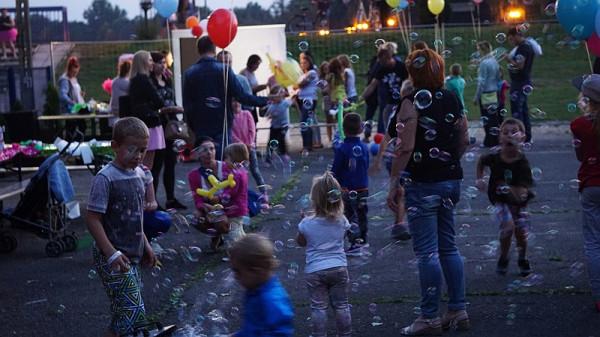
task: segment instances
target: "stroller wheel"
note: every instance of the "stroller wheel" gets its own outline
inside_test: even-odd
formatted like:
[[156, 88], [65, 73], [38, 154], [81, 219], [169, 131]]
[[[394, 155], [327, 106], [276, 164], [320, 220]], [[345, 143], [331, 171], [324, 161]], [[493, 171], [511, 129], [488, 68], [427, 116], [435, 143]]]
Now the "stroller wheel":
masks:
[[61, 255], [63, 251], [63, 246], [59, 243], [61, 242], [57, 241], [51, 240], [53, 241], [50, 241], [46, 244], [45, 251], [48, 257], [57, 257]]
[[69, 252], [75, 251], [77, 247], [77, 238], [72, 235], [68, 234], [67, 234], [61, 238], [61, 240], [64, 245], [64, 251]]
[[17, 248], [17, 241], [15, 237], [11, 234], [7, 232], [2, 232], [4, 233], [0, 233], [0, 253], [4, 254], [9, 253], [13, 251]]

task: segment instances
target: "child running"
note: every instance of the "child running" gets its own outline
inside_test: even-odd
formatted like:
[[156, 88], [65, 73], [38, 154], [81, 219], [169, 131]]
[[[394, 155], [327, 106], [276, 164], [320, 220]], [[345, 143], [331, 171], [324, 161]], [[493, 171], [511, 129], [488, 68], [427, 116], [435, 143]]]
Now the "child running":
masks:
[[246, 290], [244, 302], [244, 310], [242, 328], [231, 336], [238, 337], [290, 337], [294, 335], [293, 322], [293, 309], [288, 295], [274, 272], [278, 265], [277, 261], [274, 257], [274, 251], [272, 243], [266, 238], [257, 234], [249, 234], [233, 244], [229, 251], [231, 262], [231, 268], [237, 280]]
[[151, 172], [140, 165], [146, 151], [149, 137], [149, 130], [142, 121], [131, 116], [117, 121], [114, 126], [111, 146], [115, 154], [115, 159], [102, 169], [93, 180], [88, 202], [86, 222], [89, 230], [95, 241], [93, 248], [94, 264], [111, 302], [111, 322], [107, 336], [121, 336], [133, 334], [135, 329], [147, 324], [144, 304], [141, 293], [142, 282], [138, 266], [141, 263], [149, 267], [154, 266], [157, 260], [143, 230], [143, 210], [156, 209], [157, 205], [155, 200]]
[[335, 312], [337, 332], [337, 336], [344, 337], [351, 336], [351, 314], [347, 290], [349, 282], [346, 257], [344, 251], [344, 237], [346, 232], [350, 227], [348, 221], [344, 216], [344, 203], [331, 191], [339, 191], [342, 187], [330, 173], [326, 171], [324, 175], [315, 179], [311, 191], [311, 199], [315, 212], [314, 216], [304, 218], [298, 226], [299, 232], [296, 240], [300, 246], [306, 247], [306, 282], [311, 302], [312, 337], [327, 337], [327, 310], [330, 302]]
[[528, 276], [531, 272], [530, 264], [526, 256], [527, 248], [528, 223], [526, 215], [521, 213], [534, 194], [530, 190], [533, 184], [531, 169], [528, 161], [519, 148], [520, 144], [525, 140], [525, 128], [522, 122], [513, 118], [508, 118], [501, 124], [499, 142], [501, 151], [481, 156], [477, 165], [477, 179], [476, 184], [480, 191], [484, 191], [486, 184], [483, 177], [485, 167], [490, 167], [490, 176], [487, 191], [490, 202], [495, 205], [495, 213], [500, 222], [500, 255], [497, 265], [497, 273], [504, 276], [507, 272], [509, 261], [509, 252], [514, 232], [518, 252], [518, 264], [521, 276]]
[[363, 248], [368, 248], [367, 235], [368, 230], [367, 225], [368, 221], [367, 216], [368, 208], [366, 199], [368, 196], [368, 181], [369, 151], [367, 145], [360, 140], [360, 135], [362, 132], [362, 124], [360, 115], [353, 113], [349, 113], [344, 117], [343, 124], [343, 131], [346, 136], [342, 144], [334, 149], [334, 159], [331, 171], [341, 185], [341, 189], [344, 206], [344, 213], [347, 219], [353, 223], [357, 223], [359, 228], [358, 233], [349, 232], [349, 237], [351, 245], [348, 251], [348, 255], [360, 255]]
[[261, 194], [260, 198], [264, 208], [267, 208], [269, 200], [264, 179], [260, 171], [258, 163], [255, 140], [256, 138], [256, 126], [251, 112], [247, 110], [243, 110], [241, 104], [234, 99], [232, 103], [234, 118], [232, 129], [232, 138], [235, 143], [241, 143], [246, 145], [249, 157], [249, 169], [254, 179], [258, 189]]
[[270, 94], [271, 103], [267, 109], [266, 117], [270, 118], [271, 122], [268, 146], [268, 157], [267, 161], [271, 163], [271, 151], [278, 151], [284, 163], [289, 163], [289, 157], [287, 153], [287, 146], [286, 139], [289, 122], [289, 109], [292, 104], [291, 100], [286, 98], [287, 92], [283, 87], [276, 85], [271, 90], [271, 96]]

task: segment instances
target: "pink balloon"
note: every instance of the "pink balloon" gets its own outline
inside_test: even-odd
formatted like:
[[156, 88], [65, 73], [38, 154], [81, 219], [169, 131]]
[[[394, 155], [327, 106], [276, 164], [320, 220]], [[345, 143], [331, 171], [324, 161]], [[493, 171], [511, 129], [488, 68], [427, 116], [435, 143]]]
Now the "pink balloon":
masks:
[[477, 5], [481, 4], [483, 1], [484, 0], [473, 0], [473, 2]]
[[102, 87], [104, 91], [110, 95], [112, 94], [112, 79], [108, 78], [102, 83]]
[[591, 36], [587, 39], [587, 45], [590, 52], [594, 55], [598, 57], [600, 57], [600, 38], [596, 32], [593, 32]]

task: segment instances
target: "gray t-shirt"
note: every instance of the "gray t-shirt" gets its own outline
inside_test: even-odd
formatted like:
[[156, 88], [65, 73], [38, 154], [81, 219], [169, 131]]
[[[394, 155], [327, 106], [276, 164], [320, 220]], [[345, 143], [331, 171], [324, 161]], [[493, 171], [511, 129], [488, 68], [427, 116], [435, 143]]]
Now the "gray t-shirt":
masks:
[[143, 215], [146, 187], [153, 182], [151, 172], [140, 167], [130, 170], [125, 170], [118, 167], [111, 162], [100, 171], [93, 180], [88, 203], [87, 210], [102, 214], [102, 224], [108, 238], [114, 247], [130, 258], [142, 258], [144, 249], [143, 230]]
[[267, 115], [271, 117], [271, 128], [283, 128], [288, 126], [289, 122], [289, 109], [292, 103], [290, 99], [285, 99], [278, 103], [274, 103], [268, 104]]
[[299, 232], [304, 236], [307, 242], [306, 251], [306, 262], [305, 273], [311, 273], [336, 267], [342, 267], [347, 266], [346, 255], [344, 251], [344, 239], [346, 232], [350, 227], [348, 220], [343, 216], [338, 219], [330, 219], [314, 216], [304, 218], [298, 225]]
[[348, 98], [356, 97], [358, 95], [355, 83], [355, 76], [354, 72], [352, 68], [347, 68], [344, 70], [345, 80], [345, 84], [346, 94]]

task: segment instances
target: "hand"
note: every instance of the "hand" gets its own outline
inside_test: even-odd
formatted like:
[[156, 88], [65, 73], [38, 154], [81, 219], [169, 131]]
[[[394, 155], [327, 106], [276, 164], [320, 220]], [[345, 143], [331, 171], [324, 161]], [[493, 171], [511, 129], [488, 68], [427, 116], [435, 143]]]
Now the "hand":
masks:
[[118, 272], [127, 272], [131, 268], [131, 264], [129, 259], [123, 254], [114, 260], [110, 266], [111, 270]]
[[487, 188], [487, 184], [484, 179], [480, 179], [482, 178], [476, 180], [476, 186], [480, 192], [485, 192]]
[[159, 263], [150, 245], [148, 243], [146, 246], [145, 244], [144, 254], [142, 258], [142, 264], [146, 267], [153, 267], [157, 264]]
[[147, 202], [145, 203], [144, 207], [144, 211], [153, 211], [157, 209], [158, 207], [158, 205], [156, 201], [154, 200], [155, 201]]
[[387, 198], [387, 204], [390, 209], [394, 212], [397, 212], [399, 206], [397, 202], [397, 198], [399, 190], [399, 187], [398, 180], [393, 178], [392, 180], [391, 178], [390, 189]]

